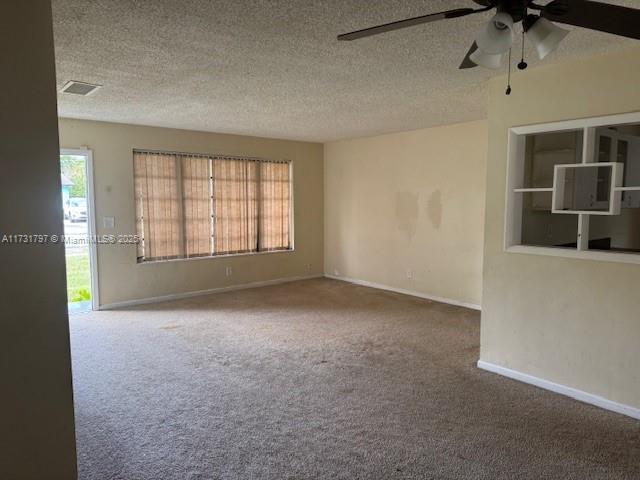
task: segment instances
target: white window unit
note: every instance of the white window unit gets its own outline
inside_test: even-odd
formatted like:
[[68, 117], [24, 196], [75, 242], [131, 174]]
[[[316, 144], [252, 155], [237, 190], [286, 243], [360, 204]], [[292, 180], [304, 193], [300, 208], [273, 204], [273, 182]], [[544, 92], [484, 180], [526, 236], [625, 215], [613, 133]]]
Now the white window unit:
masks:
[[547, 255], [635, 263], [640, 263], [640, 113], [628, 114], [517, 127], [509, 129], [505, 231], [505, 251], [510, 252]]

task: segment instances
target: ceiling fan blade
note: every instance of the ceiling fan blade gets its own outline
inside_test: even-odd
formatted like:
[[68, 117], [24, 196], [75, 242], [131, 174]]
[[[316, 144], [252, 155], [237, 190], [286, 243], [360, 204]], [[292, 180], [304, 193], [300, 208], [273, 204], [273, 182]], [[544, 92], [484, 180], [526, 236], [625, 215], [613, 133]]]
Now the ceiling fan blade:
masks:
[[640, 39], [640, 10], [636, 9], [586, 0], [555, 0], [542, 8], [542, 16], [548, 20], [618, 35], [635, 39]]
[[460, 63], [459, 69], [467, 69], [477, 67], [477, 64], [473, 62], [470, 58], [470, 57], [478, 48], [478, 44], [474, 41], [470, 48], [461, 64]]
[[486, 9], [461, 8], [452, 10], [406, 19], [364, 29], [340, 35], [337, 38], [342, 41], [349, 41], [400, 29], [450, 18], [456, 18], [472, 14], [477, 12], [486, 11]]

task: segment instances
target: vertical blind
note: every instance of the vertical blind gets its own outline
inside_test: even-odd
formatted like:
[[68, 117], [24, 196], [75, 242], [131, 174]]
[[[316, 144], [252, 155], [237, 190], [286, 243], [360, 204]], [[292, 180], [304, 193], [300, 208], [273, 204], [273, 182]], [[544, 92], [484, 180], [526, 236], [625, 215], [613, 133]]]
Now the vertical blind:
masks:
[[256, 251], [258, 250], [258, 209], [257, 182], [258, 162], [236, 159], [213, 158], [214, 183], [214, 240], [215, 254], [229, 254]]
[[289, 220], [290, 176], [290, 169], [288, 164], [278, 163], [262, 163], [260, 171], [260, 233], [260, 250], [266, 251], [271, 250], [278, 250], [283, 245], [288, 243], [290, 226]]
[[134, 165], [137, 233], [140, 239], [137, 256], [139, 262], [291, 249], [291, 171], [289, 162], [283, 162], [214, 156], [134, 151]]

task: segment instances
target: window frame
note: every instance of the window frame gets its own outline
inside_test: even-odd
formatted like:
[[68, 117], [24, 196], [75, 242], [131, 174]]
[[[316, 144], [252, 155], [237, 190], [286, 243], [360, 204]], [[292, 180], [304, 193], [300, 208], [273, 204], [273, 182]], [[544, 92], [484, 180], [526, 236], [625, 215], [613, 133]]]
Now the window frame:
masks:
[[[190, 152], [184, 152], [164, 150], [141, 148], [132, 148], [132, 165], [135, 161], [135, 153], [151, 153], [167, 155], [200, 157], [206, 158], [210, 161], [216, 158], [224, 158], [259, 162], [278, 163], [286, 163], [289, 167], [290, 198], [289, 203], [289, 238], [290, 248], [284, 249], [246, 252], [214, 254], [210, 255], [201, 255], [188, 257], [168, 258], [141, 260], [136, 256], [136, 265], [153, 264], [171, 262], [178, 262], [219, 259], [224, 258], [276, 254], [285, 254], [295, 252], [295, 224], [294, 177], [294, 162], [289, 159], [274, 160], [261, 157], [244, 156], [240, 155], [217, 154]], [[138, 210], [137, 198], [134, 191], [134, 207], [135, 217], [137, 220]], [[181, 196], [179, 202], [181, 208], [184, 200]], [[181, 177], [176, 180], [180, 183]], [[135, 183], [135, 172], [133, 177]], [[257, 221], [260, 222], [260, 216]]]
[[591, 213], [578, 213], [577, 249], [523, 245], [519, 243], [522, 217], [522, 195], [524, 191], [554, 191], [554, 188], [530, 189], [517, 188], [518, 180], [522, 176], [524, 165], [526, 135], [583, 130], [582, 164], [596, 162], [596, 129], [600, 127], [640, 123], [640, 112], [629, 113], [512, 127], [508, 129], [504, 226], [503, 251], [507, 253], [526, 254], [636, 264], [640, 264], [640, 253], [609, 252], [589, 249], [589, 220]]

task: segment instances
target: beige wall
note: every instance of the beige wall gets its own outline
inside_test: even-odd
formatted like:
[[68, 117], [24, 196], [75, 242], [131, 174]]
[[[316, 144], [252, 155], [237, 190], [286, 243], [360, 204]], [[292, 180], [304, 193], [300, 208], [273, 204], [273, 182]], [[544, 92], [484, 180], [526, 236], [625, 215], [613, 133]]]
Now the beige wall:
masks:
[[[76, 479], [76, 466], [69, 333], [66, 304], [64, 249], [61, 244], [0, 244], [0, 391], [0, 478], [16, 480]], [[56, 110], [56, 86], [50, 1], [25, 2], [1, 2], [0, 7], [0, 56], [2, 67], [0, 78], [0, 135], [0, 237], [13, 234], [60, 235], [63, 229]]]
[[640, 49], [635, 49], [607, 56], [600, 56], [556, 66], [546, 66], [515, 75], [513, 79], [513, 94], [509, 97], [504, 95], [504, 78], [497, 78], [490, 82], [489, 116], [489, 150], [485, 235], [481, 360], [519, 371], [636, 407], [640, 407], [640, 370], [639, 365], [640, 313], [640, 267], [636, 265], [508, 253], [503, 253], [503, 241], [507, 140], [507, 128], [514, 126], [636, 111], [640, 110]]
[[[247, 283], [323, 273], [323, 146], [318, 144], [117, 124], [60, 119], [60, 143], [63, 148], [88, 147], [93, 153], [98, 234], [135, 234], [135, 220], [132, 149], [136, 148], [205, 153], [254, 156], [263, 158], [292, 160], [294, 176], [295, 252], [137, 264], [135, 246], [100, 245], [98, 249], [98, 265], [101, 305], [153, 297], [211, 289]], [[102, 220], [106, 216], [114, 216], [116, 229], [103, 229]], [[226, 277], [225, 270], [230, 266], [233, 271], [232, 277]]]
[[[481, 281], [484, 205], [484, 184], [487, 148], [487, 121], [475, 122], [325, 144], [325, 272], [351, 278], [476, 305], [481, 304]], [[407, 270], [412, 270], [412, 278], [407, 278]]]

